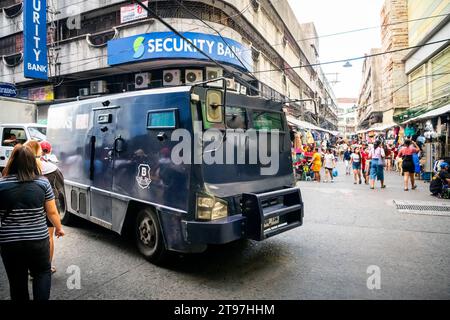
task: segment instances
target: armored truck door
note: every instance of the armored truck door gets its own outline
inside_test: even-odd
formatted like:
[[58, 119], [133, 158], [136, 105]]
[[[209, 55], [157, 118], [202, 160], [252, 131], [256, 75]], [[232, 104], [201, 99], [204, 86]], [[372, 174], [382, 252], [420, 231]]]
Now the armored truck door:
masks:
[[115, 155], [114, 146], [116, 138], [116, 132], [117, 116], [119, 109], [118, 105], [110, 107], [94, 109], [94, 124], [93, 136], [96, 139], [92, 142], [95, 147], [93, 151], [93, 157], [94, 169], [92, 177], [93, 178], [91, 200], [91, 217], [101, 223], [107, 223], [104, 225], [111, 228], [112, 218], [112, 199], [110, 193], [112, 191], [114, 168], [114, 159]]

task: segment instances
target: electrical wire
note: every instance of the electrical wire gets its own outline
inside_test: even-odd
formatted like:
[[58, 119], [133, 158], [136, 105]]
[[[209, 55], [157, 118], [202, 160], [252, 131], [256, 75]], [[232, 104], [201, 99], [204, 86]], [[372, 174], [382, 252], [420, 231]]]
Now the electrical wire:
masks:
[[[372, 54], [356, 57], [338, 60], [317, 63], [305, 65], [300, 65], [288, 68], [280, 68], [283, 70], [297, 69], [301, 68], [318, 66], [338, 63], [347, 62], [364, 59], [372, 57], [404, 51], [417, 48], [449, 41], [450, 37], [446, 39], [430, 42], [423, 44], [399, 49]], [[262, 73], [276, 71], [280, 71], [277, 69], [270, 69], [268, 70], [255, 71], [252, 73]]]

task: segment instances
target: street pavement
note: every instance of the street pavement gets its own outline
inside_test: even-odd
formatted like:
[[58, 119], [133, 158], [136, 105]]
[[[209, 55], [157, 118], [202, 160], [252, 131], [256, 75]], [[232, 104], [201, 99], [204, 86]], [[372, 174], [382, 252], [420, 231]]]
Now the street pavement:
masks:
[[[450, 217], [399, 213], [392, 200], [416, 200], [439, 201], [429, 196], [427, 184], [420, 180], [416, 191], [403, 192], [401, 177], [396, 173], [386, 173], [387, 188], [371, 190], [365, 185], [354, 185], [350, 176], [340, 175], [334, 183], [299, 182], [305, 204], [305, 217], [303, 226], [262, 242], [240, 241], [224, 246], [213, 246], [206, 253], [173, 257], [166, 267], [156, 266], [144, 260], [139, 254], [131, 241], [87, 222], [79, 221], [72, 227], [65, 227], [67, 236], [56, 240], [56, 272], [53, 276], [51, 299], [301, 299], [450, 299]], [[0, 299], [9, 299], [8, 281], [2, 264], [0, 270]], [[80, 270], [80, 288], [74, 286], [74, 270]], [[338, 170], [343, 173], [342, 163]]]

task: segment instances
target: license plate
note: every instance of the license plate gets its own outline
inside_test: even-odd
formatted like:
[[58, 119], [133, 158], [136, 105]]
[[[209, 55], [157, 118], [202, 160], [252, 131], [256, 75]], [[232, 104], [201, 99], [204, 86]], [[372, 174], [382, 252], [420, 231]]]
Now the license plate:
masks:
[[279, 217], [272, 217], [274, 218], [270, 218], [266, 220], [265, 219], [264, 225], [264, 229], [266, 229], [276, 225], [279, 224]]

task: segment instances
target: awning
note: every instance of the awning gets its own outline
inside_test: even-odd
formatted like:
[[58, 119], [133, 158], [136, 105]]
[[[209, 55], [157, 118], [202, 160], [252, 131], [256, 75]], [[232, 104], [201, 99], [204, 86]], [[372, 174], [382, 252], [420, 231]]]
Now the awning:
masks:
[[287, 115], [287, 121], [293, 125], [303, 129], [313, 130], [330, 133], [330, 134], [335, 135], [336, 135], [337, 131], [335, 132], [325, 129], [319, 127], [311, 123], [297, 119], [291, 116]]
[[403, 124], [407, 124], [407, 123], [415, 121], [420, 120], [430, 119], [450, 112], [450, 104], [448, 104], [444, 106], [439, 108], [434, 109], [414, 118], [408, 120], [402, 123]]
[[399, 124], [393, 123], [384, 124], [380, 123], [378, 123], [373, 126], [367, 129], [360, 130], [355, 133], [359, 134], [364, 133], [372, 131], [384, 131], [393, 127], [397, 126]]

